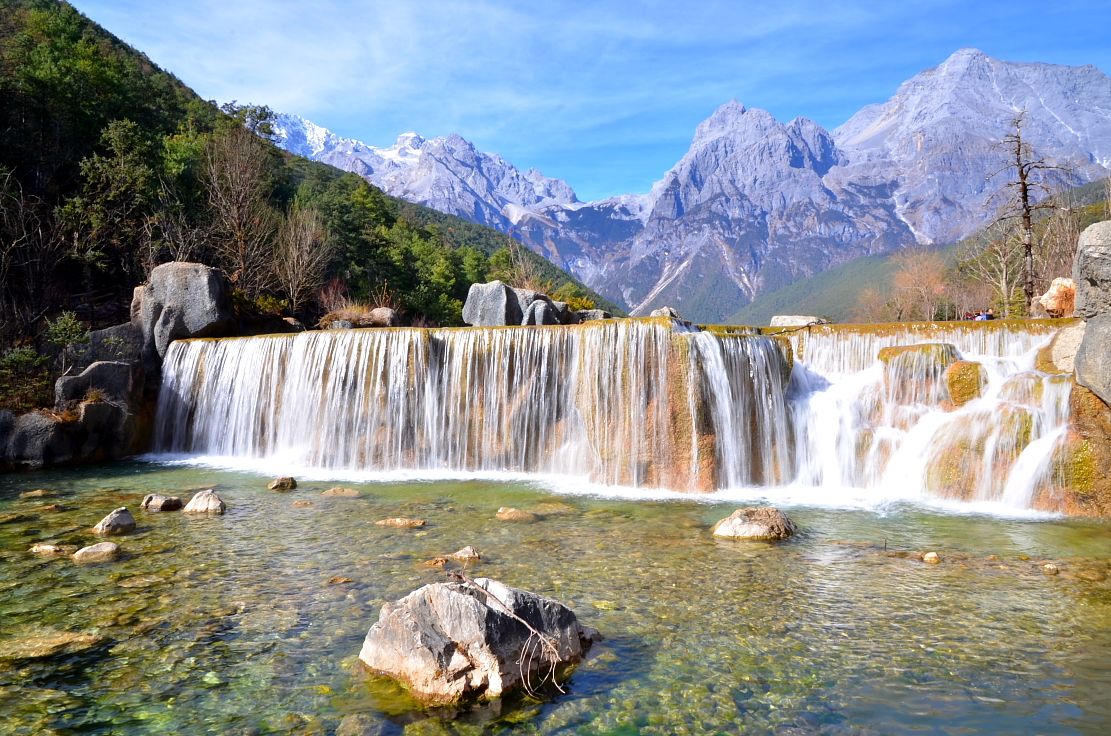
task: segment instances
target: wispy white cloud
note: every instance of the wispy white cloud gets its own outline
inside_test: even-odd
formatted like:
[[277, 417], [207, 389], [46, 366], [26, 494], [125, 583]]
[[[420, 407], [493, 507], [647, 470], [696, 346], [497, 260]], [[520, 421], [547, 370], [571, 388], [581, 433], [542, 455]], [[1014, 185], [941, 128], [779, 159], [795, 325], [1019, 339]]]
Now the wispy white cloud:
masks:
[[617, 183], [639, 182], [643, 190], [684, 151], [697, 122], [730, 97], [770, 110], [782, 119], [804, 114], [828, 126], [837, 125], [863, 104], [884, 99], [909, 75], [939, 62], [959, 46], [977, 46], [1006, 59], [1039, 50], [1042, 60], [1110, 66], [1111, 53], [1098, 30], [1111, 20], [1111, 9], [1080, 0], [1060, 0], [1051, 7], [1032, 0], [932, 0], [819, 2], [815, 0], [668, 2], [518, 2], [511, 0], [324, 0], [312, 3], [289, 0], [76, 0], [77, 7], [140, 49], [210, 99], [250, 101], [304, 115], [343, 134], [381, 145], [408, 129], [431, 135], [456, 132], [520, 164], [565, 177], [587, 196], [614, 193]]

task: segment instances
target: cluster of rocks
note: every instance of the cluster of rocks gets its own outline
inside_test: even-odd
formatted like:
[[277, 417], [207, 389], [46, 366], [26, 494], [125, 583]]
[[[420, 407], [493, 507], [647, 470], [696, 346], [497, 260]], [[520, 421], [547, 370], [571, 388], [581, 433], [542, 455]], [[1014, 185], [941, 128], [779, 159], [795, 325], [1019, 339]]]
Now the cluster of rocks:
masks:
[[[139, 506], [145, 511], [153, 513], [181, 510], [189, 514], [224, 514], [227, 505], [212, 489], [198, 491], [185, 506], [179, 497], [148, 493]], [[46, 557], [69, 555], [77, 563], [98, 563], [113, 562], [120, 558], [121, 548], [116, 542], [104, 541], [79, 548], [72, 545], [60, 545], [44, 542], [34, 544], [29, 550], [34, 554]], [[126, 507], [120, 507], [110, 512], [91, 529], [92, 534], [99, 536], [122, 536], [130, 534], [136, 530], [136, 519]]]
[[160, 265], [152, 271], [148, 284], [135, 288], [130, 322], [91, 332], [87, 341], [68, 349], [67, 359], [80, 372], [59, 378], [55, 387], [55, 408], [15, 416], [9, 411], [0, 411], [0, 468], [44, 466], [115, 459], [141, 450], [147, 438], [162, 362], [171, 341], [184, 338], [234, 335], [238, 329], [228, 280], [221, 272], [201, 264], [177, 262]]
[[572, 310], [567, 303], [553, 300], [545, 294], [533, 290], [510, 287], [498, 279], [487, 283], [476, 283], [471, 286], [463, 309], [463, 321], [470, 326], [553, 325], [577, 324], [588, 321], [612, 318], [610, 313], [598, 309]]

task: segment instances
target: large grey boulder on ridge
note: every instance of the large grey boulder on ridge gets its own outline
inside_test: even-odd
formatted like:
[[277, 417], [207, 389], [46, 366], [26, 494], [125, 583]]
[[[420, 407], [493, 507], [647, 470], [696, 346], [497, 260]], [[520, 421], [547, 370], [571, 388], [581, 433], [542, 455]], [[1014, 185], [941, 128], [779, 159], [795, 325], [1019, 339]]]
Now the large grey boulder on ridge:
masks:
[[498, 279], [487, 283], [476, 283], [471, 285], [463, 310], [462, 316], [465, 323], [472, 326], [500, 326], [521, 324], [523, 316], [518, 296], [513, 289]]
[[[358, 658], [373, 671], [392, 677], [406, 685], [414, 696], [428, 703], [454, 703], [467, 700], [496, 698], [518, 687], [538, 687], [554, 663], [557, 670], [579, 662], [597, 633], [580, 625], [574, 613], [559, 602], [482, 577], [469, 584], [465, 582], [429, 584], [382, 608], [378, 622], [370, 628]], [[547, 637], [552, 648], [544, 650], [529, 625]], [[528, 623], [529, 627], [509, 614], [507, 610]]]
[[136, 294], [138, 326], [143, 334], [145, 359], [159, 361], [164, 357], [169, 344], [172, 340], [196, 337], [218, 337], [233, 334], [236, 326], [229, 282], [222, 272], [199, 263], [173, 262], [158, 266], [152, 270], [149, 283]]

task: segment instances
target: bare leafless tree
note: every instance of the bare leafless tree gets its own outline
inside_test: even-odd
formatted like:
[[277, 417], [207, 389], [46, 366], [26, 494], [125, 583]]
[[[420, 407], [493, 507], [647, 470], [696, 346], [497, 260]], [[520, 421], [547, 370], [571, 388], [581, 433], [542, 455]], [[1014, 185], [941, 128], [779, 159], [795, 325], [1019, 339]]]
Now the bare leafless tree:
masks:
[[958, 272], [969, 279], [990, 286], [993, 297], [999, 304], [1004, 316], [1010, 316], [1010, 304], [1012, 295], [1019, 284], [1023, 269], [1023, 242], [1012, 221], [998, 220], [990, 226], [978, 237], [962, 243], [958, 249]]
[[1006, 174], [1010, 178], [1005, 187], [1008, 197], [999, 219], [1018, 219], [1021, 225], [1022, 245], [1022, 286], [1028, 314], [1035, 294], [1034, 215], [1037, 210], [1054, 208], [1054, 204], [1047, 200], [1050, 190], [1045, 181], [1044, 175], [1047, 171], [1062, 170], [1062, 167], [1048, 163], [1044, 158], [1040, 157], [1023, 137], [1024, 110], [1012, 120], [1012, 132], [1003, 138], [1001, 145], [1008, 159], [1006, 164], [989, 178]]
[[1035, 251], [1035, 269], [1044, 276], [1038, 288], [1039, 291], [1043, 290], [1054, 277], [1070, 275], [1080, 233], [1080, 226], [1077, 208], [1067, 193], [1056, 197], [1059, 206], [1039, 224], [1042, 232], [1041, 241]]
[[893, 296], [900, 319], [915, 319], [932, 320], [936, 318], [938, 309], [946, 290], [946, 265], [944, 260], [938, 253], [919, 249], [913, 249], [900, 253], [894, 257], [896, 270], [892, 277], [893, 287]]
[[67, 253], [67, 243], [62, 225], [52, 208], [43, 200], [25, 193], [12, 172], [0, 171], [0, 333], [5, 333], [13, 327], [23, 328], [42, 316], [49, 299], [48, 291], [56, 269]]
[[267, 200], [271, 159], [264, 143], [244, 127], [235, 127], [213, 138], [206, 150], [204, 177], [213, 219], [212, 245], [218, 258], [236, 286], [249, 296], [256, 296], [267, 285], [279, 218]]
[[320, 216], [316, 210], [302, 206], [295, 201], [286, 216], [280, 228], [275, 256], [275, 275], [289, 301], [289, 309], [295, 313], [303, 306], [306, 298], [323, 285], [327, 268], [335, 252], [333, 241], [329, 238]]

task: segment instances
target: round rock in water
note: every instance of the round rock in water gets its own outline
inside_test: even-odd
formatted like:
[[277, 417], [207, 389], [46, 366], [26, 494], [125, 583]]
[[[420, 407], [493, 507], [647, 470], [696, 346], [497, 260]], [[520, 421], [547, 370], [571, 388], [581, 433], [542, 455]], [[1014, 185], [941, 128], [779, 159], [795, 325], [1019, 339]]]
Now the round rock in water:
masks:
[[135, 520], [126, 507], [121, 507], [114, 510], [100, 521], [92, 530], [95, 534], [108, 536], [115, 535], [122, 535], [134, 531], [136, 524]]
[[116, 560], [118, 558], [120, 549], [117, 544], [110, 542], [102, 542], [97, 544], [82, 548], [73, 554], [73, 559], [78, 562], [86, 563], [97, 562], [107, 562]]
[[321, 493], [322, 496], [330, 497], [353, 498], [357, 498], [361, 495], [356, 489], [345, 487], [341, 487], [337, 486], [326, 490]]
[[531, 523], [537, 521], [539, 517], [533, 513], [511, 507], [500, 507], [496, 514], [496, 518], [503, 521], [523, 523]]
[[268, 486], [269, 490], [282, 491], [289, 491], [294, 489], [297, 487], [297, 483], [293, 477], [277, 477]]
[[481, 556], [478, 550], [472, 546], [467, 546], [449, 555], [451, 558], [459, 561], [470, 562], [481, 560]]
[[184, 508], [184, 513], [208, 514], [223, 514], [226, 510], [226, 505], [220, 497], [212, 490], [204, 490], [195, 494]]
[[147, 511], [156, 512], [178, 510], [182, 509], [183, 505], [182, 501], [179, 497], [160, 495], [162, 494], [150, 494], [145, 497], [141, 503], [141, 508]]
[[[444, 704], [470, 700], [496, 698], [517, 688], [538, 688], [553, 666], [558, 676], [567, 667], [579, 662], [597, 633], [580, 625], [573, 611], [560, 603], [530, 592], [511, 588], [493, 580], [480, 578], [472, 582], [431, 583], [382, 608], [378, 622], [370, 628], [358, 658], [373, 671], [398, 679], [419, 699], [427, 703]], [[543, 643], [533, 630], [544, 637]]]
[[717, 522], [712, 529], [714, 537], [771, 541], [785, 539], [797, 532], [797, 527], [784, 513], [773, 507], [749, 507], [734, 511], [730, 516]]

